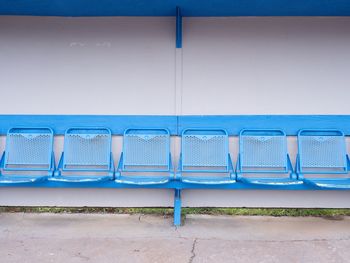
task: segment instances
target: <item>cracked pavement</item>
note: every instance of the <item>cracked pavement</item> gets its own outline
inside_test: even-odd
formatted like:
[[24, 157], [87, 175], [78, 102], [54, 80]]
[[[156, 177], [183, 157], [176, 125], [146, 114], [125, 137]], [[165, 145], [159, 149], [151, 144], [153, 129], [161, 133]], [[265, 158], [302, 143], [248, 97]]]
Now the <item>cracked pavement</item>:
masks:
[[172, 217], [167, 217], [144, 215], [81, 214], [46, 214], [2, 213], [0, 217], [0, 262], [139, 262], [270, 262], [350, 262], [350, 217], [339, 218], [335, 220], [321, 218], [261, 217], [188, 215], [184, 226], [176, 228], [172, 226]]

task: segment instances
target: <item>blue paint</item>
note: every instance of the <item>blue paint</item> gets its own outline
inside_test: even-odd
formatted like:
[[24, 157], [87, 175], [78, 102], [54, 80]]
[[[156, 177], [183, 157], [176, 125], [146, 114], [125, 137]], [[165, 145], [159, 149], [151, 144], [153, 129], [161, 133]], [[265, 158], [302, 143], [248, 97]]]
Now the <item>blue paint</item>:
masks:
[[5, 135], [10, 128], [17, 127], [51, 127], [56, 135], [63, 135], [68, 128], [73, 127], [88, 127], [92, 125], [102, 127], [106, 127], [110, 129], [113, 135], [123, 135], [125, 130], [129, 128], [138, 128], [142, 127], [153, 128], [157, 128], [161, 127], [169, 130], [171, 135], [181, 135], [182, 131], [187, 128], [215, 128], [219, 127], [226, 130], [230, 136], [238, 136], [242, 129], [280, 129], [284, 131], [290, 136], [297, 136], [299, 129], [337, 129], [343, 131], [345, 135], [350, 135], [350, 115], [195, 115], [182, 116], [150, 115], [0, 115], [0, 134]]
[[177, 189], [175, 189], [174, 192], [174, 225], [176, 226], [180, 226], [181, 224], [181, 208], [182, 204], [181, 199], [181, 190]]
[[0, 164], [1, 173], [0, 180], [0, 184], [8, 185], [11, 184], [32, 183], [44, 181], [50, 176], [52, 176], [56, 168], [53, 150], [53, 131], [49, 128], [25, 128], [15, 128], [9, 129], [6, 139], [6, 147], [1, 159]]
[[287, 140], [285, 132], [281, 130], [263, 129], [249, 129], [251, 130], [243, 129], [239, 135], [239, 155], [237, 165], [238, 170], [242, 173], [288, 173], [289, 169], [289, 164], [287, 146]]
[[[305, 184], [324, 189], [350, 189], [350, 180], [348, 176], [350, 165], [350, 161], [346, 151], [346, 142], [343, 132], [338, 130], [331, 130], [309, 129], [299, 131], [298, 136], [298, 151], [296, 163], [296, 170], [299, 180], [302, 180]], [[314, 178], [305, 178], [309, 174], [319, 175], [322, 174], [328, 175], [328, 177]], [[334, 177], [338, 174], [343, 174], [344, 176], [340, 178]]]
[[120, 163], [121, 167], [121, 171], [128, 172], [169, 172], [171, 167], [170, 148], [170, 132], [166, 129], [159, 128], [157, 129], [144, 129], [128, 129], [124, 132], [123, 141], [123, 161]]
[[44, 180], [45, 181], [27, 182], [15, 184], [7, 184], [0, 181], [0, 187], [19, 187], [42, 188], [97, 188], [120, 189], [168, 189], [172, 190], [177, 189], [182, 190], [189, 189], [228, 190], [291, 190], [296, 191], [300, 190], [304, 191], [313, 190], [350, 190], [350, 188], [338, 189], [323, 189], [318, 187], [314, 185], [310, 185], [306, 183], [295, 185], [260, 185], [246, 184], [242, 182], [237, 182], [230, 184], [215, 184], [211, 185], [191, 184], [182, 182], [178, 180], [174, 180], [162, 185], [136, 185], [119, 183], [112, 180], [97, 182], [62, 182], [58, 181]]
[[[302, 184], [302, 181], [298, 181], [293, 169], [287, 149], [287, 140], [285, 132], [281, 130], [264, 129], [259, 129], [249, 130], [245, 129], [240, 132], [239, 139], [239, 152], [237, 160], [236, 169], [237, 180], [247, 184], [268, 185], [272, 186], [283, 185], [287, 185]], [[281, 177], [269, 178], [265, 177], [266, 174], [279, 174]], [[246, 177], [245, 174], [254, 174], [254, 177]]]
[[127, 129], [124, 134], [123, 139], [123, 149], [115, 176], [116, 182], [127, 184], [140, 185], [163, 184], [167, 183], [174, 178], [174, 172], [170, 150], [170, 132], [165, 129], [144, 129]]
[[346, 135], [350, 135], [350, 115], [228, 115], [210, 116], [179, 116], [178, 125], [178, 132], [180, 133], [185, 129], [189, 127], [197, 128], [218, 127], [225, 129], [232, 136], [237, 136], [242, 129], [279, 129], [284, 131], [288, 136], [297, 136], [299, 129], [337, 129], [343, 131]]
[[191, 173], [195, 172], [200, 173], [229, 173], [229, 146], [228, 135], [226, 131], [222, 129], [214, 129], [210, 128], [204, 129], [196, 129], [190, 128], [183, 131], [181, 135], [181, 160], [179, 168], [181, 172]]
[[258, 128], [265, 129], [269, 128], [274, 129], [282, 129], [290, 136], [297, 136], [299, 129], [337, 129], [343, 131], [345, 135], [350, 135], [350, 115], [207, 115], [189, 116], [139, 115], [0, 115], [0, 134], [5, 135], [10, 128], [22, 126], [29, 127], [51, 127], [56, 135], [63, 135], [68, 128], [76, 126], [83, 127], [87, 127], [92, 125], [109, 128], [113, 135], [123, 135], [125, 130], [129, 128], [138, 128], [142, 127], [155, 128], [163, 127], [169, 130], [171, 135], [181, 135], [182, 131], [187, 128], [202, 128], [219, 127], [225, 129], [230, 136], [238, 136], [242, 129]]
[[178, 6], [176, 9], [176, 48], [182, 48], [182, 17], [181, 10]]
[[334, 130], [308, 129], [306, 130], [300, 130], [298, 134], [298, 156], [296, 164], [297, 164], [297, 171], [299, 175], [306, 174], [348, 174], [348, 160], [346, 152], [346, 143], [344, 133], [339, 130]]
[[64, 135], [66, 130], [72, 127], [92, 127], [90, 126], [106, 127], [110, 129], [113, 135], [123, 135], [124, 131], [129, 128], [138, 128], [146, 126], [150, 128], [167, 128], [170, 132], [173, 135], [177, 133], [177, 116], [154, 116], [150, 115], [146, 116], [138, 115], [0, 115], [0, 134], [5, 135], [10, 128], [15, 127], [39, 127], [51, 127], [56, 135]]
[[[35, 177], [28, 174], [18, 175], [0, 175], [0, 187], [33, 187], [56, 188], [109, 188], [122, 189], [126, 188], [167, 189], [174, 190], [174, 225], [179, 226], [181, 222], [181, 191], [185, 189], [209, 189], [236, 190], [242, 189], [275, 190], [350, 190], [350, 179], [340, 179], [322, 178], [311, 180], [303, 178], [304, 171], [298, 167], [304, 162], [297, 158], [297, 164], [298, 178], [294, 177], [288, 155], [284, 172], [291, 171], [291, 177], [278, 180], [270, 178], [244, 179], [239, 175], [240, 180], [236, 181], [231, 160], [228, 151], [228, 135], [238, 135], [241, 130], [253, 128], [260, 133], [264, 130], [268, 129], [270, 137], [276, 136], [276, 130], [271, 133], [273, 129], [280, 129], [279, 134], [285, 139], [286, 135], [299, 135], [299, 140], [305, 131], [308, 137], [314, 131], [318, 140], [326, 136], [338, 136], [342, 138], [342, 143], [335, 152], [340, 152], [345, 157], [345, 144], [344, 135], [350, 135], [350, 115], [288, 115], [212, 116], [138, 116], [54, 115], [0, 115], [0, 133], [5, 135], [7, 130], [13, 126], [24, 126], [35, 131], [40, 127], [52, 127], [57, 134], [62, 134], [70, 125], [74, 126], [87, 127], [94, 125], [107, 127], [108, 143], [105, 151], [110, 152], [111, 134], [127, 136], [131, 132], [144, 140], [159, 135], [159, 127], [163, 127], [161, 134], [166, 136], [167, 141], [164, 145], [167, 161], [153, 164], [165, 164], [170, 176], [162, 177], [155, 183], [154, 177], [143, 179], [138, 177], [130, 183], [120, 174], [124, 165], [122, 157], [117, 172], [119, 180], [114, 180], [113, 176], [114, 170], [113, 158], [111, 154], [107, 164], [109, 174], [105, 176], [92, 175], [86, 176], [76, 175], [72, 177], [64, 177], [58, 172], [64, 168], [63, 155], [54, 176], [49, 178], [47, 176]], [[191, 145], [187, 146], [182, 145], [182, 153], [185, 157], [184, 164], [181, 156], [177, 172], [177, 176], [173, 178], [174, 169], [171, 165], [169, 142], [169, 134], [194, 137], [204, 142], [204, 146], [197, 149], [199, 156], [207, 152], [209, 156], [217, 156], [219, 152], [224, 152], [224, 158], [212, 163], [208, 158], [197, 164], [195, 158], [188, 163], [186, 159], [195, 146]], [[182, 172], [208, 172], [207, 167], [217, 168], [218, 166], [225, 167], [222, 171], [228, 173], [228, 179], [206, 178], [184, 179]], [[83, 127], [77, 134], [88, 140], [100, 134]], [[205, 147], [206, 140], [216, 137], [225, 140], [214, 147], [211, 153], [211, 147]], [[185, 169], [186, 164], [202, 166], [198, 171], [189, 171]], [[346, 173], [349, 171], [350, 161], [347, 156], [345, 165], [342, 161], [342, 167]], [[50, 174], [55, 166], [52, 153], [49, 166]], [[1, 168], [4, 169], [5, 161], [4, 153], [1, 162]], [[52, 145], [48, 147], [47, 156], [52, 152]], [[23, 132], [24, 136], [32, 136], [31, 132]], [[52, 143], [53, 130], [49, 129], [51, 138]], [[149, 134], [153, 130], [158, 130], [157, 134]], [[238, 163], [240, 169], [237, 173], [242, 173], [242, 166]], [[286, 149], [282, 147], [282, 154], [287, 153]], [[147, 125], [149, 129], [138, 129]], [[11, 131], [19, 130], [10, 130], [8, 136], [12, 136]], [[136, 161], [136, 166], [143, 164]], [[298, 131], [305, 128], [310, 128], [308, 130]], [[318, 134], [323, 131], [326, 134]], [[145, 152], [145, 156], [151, 152]], [[84, 154], [89, 151], [83, 150]], [[96, 149], [90, 151], [95, 153]], [[241, 132], [241, 138], [244, 132]], [[333, 130], [338, 129], [342, 131]]]
[[112, 144], [112, 139], [111, 132], [108, 128], [103, 127], [99, 128], [70, 128], [65, 132], [64, 143], [64, 153], [62, 156], [62, 171], [76, 171], [81, 172], [85, 171], [92, 172], [111, 172], [113, 176], [113, 171], [111, 171], [113, 164], [113, 160], [111, 156]]
[[317, 187], [318, 189], [325, 190], [349, 190], [350, 188], [350, 180], [349, 178], [345, 178], [339, 179], [340, 178], [334, 179], [328, 179], [322, 178], [324, 179], [314, 179], [312, 180], [304, 179], [304, 183], [313, 187]]
[[[71, 182], [76, 183], [98, 182], [110, 180], [114, 180], [114, 172], [115, 170], [113, 156], [111, 151], [112, 141], [111, 131], [107, 128], [88, 128], [70, 128], [65, 132], [64, 143], [64, 150], [61, 156], [57, 169], [54, 174], [49, 180], [67, 183]], [[88, 175], [85, 173], [98, 173], [100, 175]], [[65, 172], [73, 173], [73, 175], [64, 175]]]
[[31, 128], [27, 127], [23, 128], [12, 128], [7, 132], [6, 141], [6, 146], [3, 164], [4, 164], [3, 169], [6, 171], [47, 171], [50, 176], [55, 168], [52, 161], [53, 151], [54, 134], [52, 128], [42, 127], [35, 127]]
[[142, 0], [91, 0], [87, 1], [81, 0], [48, 0], [44, 1], [30, 0], [2, 0], [0, 3], [0, 15], [24, 15], [47, 16], [176, 16], [176, 6], [181, 7], [183, 16], [350, 16], [350, 1], [346, 0], [246, 0], [204, 0], [200, 1], [192, 0], [152, 0], [148, 1]]
[[[201, 129], [195, 129], [192, 128], [183, 130], [181, 137], [181, 152], [176, 173], [176, 179], [189, 184], [208, 185], [218, 184], [218, 185], [235, 183], [236, 176], [235, 176], [231, 159], [229, 152], [229, 144], [228, 135], [226, 131], [222, 129], [215, 129], [211, 128]], [[201, 174], [207, 174], [204, 176]]]

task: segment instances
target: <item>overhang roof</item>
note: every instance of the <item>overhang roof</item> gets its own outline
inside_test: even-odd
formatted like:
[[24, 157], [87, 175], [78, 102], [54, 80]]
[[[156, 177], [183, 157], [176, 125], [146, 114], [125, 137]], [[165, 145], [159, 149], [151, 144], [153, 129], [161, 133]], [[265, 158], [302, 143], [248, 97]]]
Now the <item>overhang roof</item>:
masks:
[[47, 16], [174, 16], [176, 13], [176, 6], [180, 7], [182, 15], [191, 17], [204, 16], [350, 16], [350, 0], [0, 0], [0, 15], [24, 15]]

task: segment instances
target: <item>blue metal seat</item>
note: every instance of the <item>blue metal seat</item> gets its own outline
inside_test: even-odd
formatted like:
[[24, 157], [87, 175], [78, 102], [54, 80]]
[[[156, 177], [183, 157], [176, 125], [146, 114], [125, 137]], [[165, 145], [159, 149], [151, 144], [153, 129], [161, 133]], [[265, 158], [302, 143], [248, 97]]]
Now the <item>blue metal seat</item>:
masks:
[[231, 159], [229, 152], [229, 148], [228, 135], [226, 131], [222, 129], [187, 129], [182, 132], [181, 152], [177, 174], [177, 176], [182, 182], [186, 183], [197, 184], [212, 185], [231, 184], [236, 182]]
[[[240, 132], [239, 139], [239, 153], [236, 166], [237, 180], [249, 184], [275, 186], [296, 185], [304, 183], [298, 180], [296, 175], [293, 170], [291, 162], [287, 150], [287, 142], [286, 135], [282, 130], [270, 129], [245, 129]], [[266, 174], [270, 174], [270, 177], [265, 177]], [[271, 177], [274, 174], [279, 176]], [[245, 174], [250, 176], [244, 176]], [[280, 176], [284, 174], [286, 176]]]
[[123, 149], [116, 174], [116, 182], [125, 184], [140, 185], [151, 185], [164, 184], [170, 181], [174, 175], [171, 158], [170, 149], [170, 132], [166, 129], [128, 129], [124, 132], [123, 143]]
[[298, 152], [296, 166], [298, 177], [308, 184], [318, 188], [329, 189], [350, 189], [350, 178], [348, 177], [349, 165], [349, 159], [346, 153], [346, 147], [345, 138], [343, 132], [338, 130], [317, 130], [305, 129], [298, 132]]
[[49, 179], [51, 181], [73, 183], [84, 183], [101, 182], [114, 179], [114, 168], [113, 157], [111, 151], [111, 131], [107, 128], [70, 128], [65, 132], [64, 141], [64, 150], [61, 156], [58, 167], [54, 176]]
[[52, 176], [55, 169], [55, 165], [53, 149], [53, 131], [49, 128], [12, 128], [7, 132], [6, 143], [6, 147], [1, 159], [1, 166], [2, 174], [0, 177], [0, 184], [15, 184], [32, 183], [46, 180], [48, 176]]

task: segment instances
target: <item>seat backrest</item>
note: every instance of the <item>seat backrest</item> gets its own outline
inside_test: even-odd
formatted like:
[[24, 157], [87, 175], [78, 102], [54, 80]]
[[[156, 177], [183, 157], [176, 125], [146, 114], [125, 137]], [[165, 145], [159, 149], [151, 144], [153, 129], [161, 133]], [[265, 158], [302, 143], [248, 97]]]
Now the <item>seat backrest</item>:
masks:
[[241, 172], [288, 172], [287, 144], [286, 135], [282, 130], [270, 129], [245, 129], [240, 132], [239, 139], [240, 167]]
[[228, 135], [226, 131], [222, 129], [187, 129], [182, 132], [181, 150], [182, 160], [181, 169], [184, 171], [216, 172], [221, 172], [228, 171], [229, 146], [228, 139]]
[[51, 160], [53, 152], [53, 130], [49, 128], [12, 128], [7, 132], [4, 166], [4, 170], [10, 170], [45, 171], [51, 169]]
[[170, 167], [170, 132], [166, 129], [128, 129], [124, 132], [123, 145], [123, 171], [169, 171]]
[[342, 173], [347, 172], [346, 147], [345, 138], [343, 132], [338, 130], [305, 130], [307, 129], [299, 131], [298, 136], [299, 165], [300, 172], [307, 173]]
[[102, 171], [110, 169], [111, 145], [111, 131], [107, 128], [70, 128], [65, 132], [64, 147], [63, 170], [97, 171], [102, 170]]

